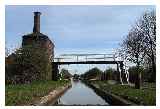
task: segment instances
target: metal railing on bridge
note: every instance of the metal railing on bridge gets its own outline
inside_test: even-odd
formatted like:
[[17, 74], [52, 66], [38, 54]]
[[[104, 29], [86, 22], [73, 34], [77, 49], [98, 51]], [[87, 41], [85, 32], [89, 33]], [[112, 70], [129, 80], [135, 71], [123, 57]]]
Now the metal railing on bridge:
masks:
[[62, 54], [54, 58], [54, 62], [79, 62], [94, 61], [122, 61], [122, 59], [115, 54]]

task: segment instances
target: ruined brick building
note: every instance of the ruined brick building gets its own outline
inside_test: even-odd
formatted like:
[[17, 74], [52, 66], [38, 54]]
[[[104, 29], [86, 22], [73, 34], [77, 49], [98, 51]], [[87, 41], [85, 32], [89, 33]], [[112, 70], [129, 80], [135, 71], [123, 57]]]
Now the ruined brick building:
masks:
[[29, 34], [23, 36], [22, 43], [22, 47], [26, 45], [32, 45], [36, 44], [36, 45], [38, 44], [41, 48], [45, 48], [47, 50], [49, 57], [50, 61], [53, 61], [54, 55], [54, 46], [53, 42], [49, 39], [49, 37], [45, 35], [40, 32], [40, 17], [41, 13], [39, 12], [34, 12], [34, 22], [33, 33]]
[[[34, 21], [33, 32], [29, 34], [22, 36], [22, 47], [30, 45], [32, 46], [36, 45], [37, 46], [38, 44], [38, 47], [46, 49], [46, 51], [49, 57], [50, 62], [53, 62], [54, 60], [54, 43], [50, 40], [48, 36], [41, 33], [40, 30], [40, 17], [41, 13], [39, 12], [34, 12]], [[7, 76], [5, 77], [10, 77], [7, 75], [12, 74], [12, 71], [14, 72], [14, 70], [11, 70], [9, 69], [11, 65], [12, 68], [16, 67], [14, 65], [13, 67], [16, 58], [16, 54], [14, 53], [13, 53], [7, 57], [6, 58], [5, 60], [6, 64], [6, 74]], [[57, 80], [58, 75], [59, 74], [55, 73], [55, 69], [53, 65], [52, 67], [52, 72], [45, 72], [48, 73], [46, 74], [51, 76], [52, 80]], [[14, 76], [13, 74], [11, 78]]]
[[[37, 46], [37, 43], [40, 48], [44, 48], [46, 49], [49, 56], [49, 59], [52, 63], [54, 60], [53, 61], [54, 57], [54, 47], [55, 47], [53, 42], [49, 39], [49, 37], [45, 35], [40, 32], [40, 17], [41, 13], [39, 12], [34, 12], [34, 23], [33, 32], [30, 34], [24, 35], [22, 41], [22, 47], [26, 45], [32, 45], [36, 44]], [[57, 70], [53, 65], [52, 68], [52, 80], [57, 80], [58, 74], [54, 72], [56, 71], [54, 70]]]

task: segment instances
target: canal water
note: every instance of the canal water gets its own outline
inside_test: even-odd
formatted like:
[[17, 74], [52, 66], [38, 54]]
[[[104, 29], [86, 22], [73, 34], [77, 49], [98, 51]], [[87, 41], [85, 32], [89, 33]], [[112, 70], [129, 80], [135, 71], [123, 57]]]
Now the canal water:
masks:
[[65, 92], [64, 95], [63, 95], [58, 99], [57, 104], [58, 105], [109, 105], [109, 104], [94, 92], [94, 90], [90, 88], [82, 82], [80, 81], [75, 81], [71, 80], [72, 86], [72, 87]]

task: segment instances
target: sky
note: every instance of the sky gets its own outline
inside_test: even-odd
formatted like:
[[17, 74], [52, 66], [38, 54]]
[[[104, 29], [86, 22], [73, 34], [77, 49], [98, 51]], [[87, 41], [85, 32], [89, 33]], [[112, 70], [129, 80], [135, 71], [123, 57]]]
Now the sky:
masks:
[[[7, 5], [5, 12], [5, 32], [6, 36], [5, 40], [6, 44], [6, 48], [8, 48], [11, 50], [20, 46], [22, 42], [22, 36], [29, 33], [33, 32], [33, 11], [41, 11], [41, 33], [46, 35], [54, 42], [55, 46], [55, 57], [61, 54], [76, 53], [111, 53], [121, 46], [119, 45], [128, 33], [137, 20], [142, 16], [145, 11], [150, 11], [155, 10], [155, 6], [147, 5], [124, 5], [126, 6], [120, 5], [97, 5], [91, 6], [61, 5], [51, 5], [45, 6], [39, 5], [33, 6], [35, 5], [20, 5], [22, 6], [14, 5]], [[78, 70], [79, 73], [82, 73], [87, 70], [91, 67], [94, 67], [94, 65], [71, 65], [66, 67], [72, 70], [73, 73]], [[104, 70], [106, 67], [106, 65], [97, 66]]]

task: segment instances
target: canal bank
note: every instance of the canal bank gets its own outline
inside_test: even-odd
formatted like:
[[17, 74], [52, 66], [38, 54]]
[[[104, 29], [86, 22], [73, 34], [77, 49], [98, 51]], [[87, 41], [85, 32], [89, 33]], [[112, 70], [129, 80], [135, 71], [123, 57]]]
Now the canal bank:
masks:
[[93, 82], [87, 81], [83, 81], [83, 82], [95, 91], [97, 95], [101, 96], [103, 99], [111, 105], [116, 106], [125, 106], [132, 105], [136, 105], [136, 104], [130, 101], [124, 99], [119, 96], [115, 95], [115, 94], [104, 91], [97, 85], [92, 83]]
[[58, 98], [62, 95], [70, 88], [71, 88], [71, 83], [67, 83], [69, 84], [66, 84], [66, 86], [63, 86], [51, 91], [50, 93], [49, 91], [49, 94], [40, 98], [40, 100], [34, 101], [35, 102], [31, 105], [38, 106], [47, 106], [51, 105], [56, 104]]
[[[101, 94], [101, 96], [105, 98], [107, 96], [111, 95], [111, 98], [117, 98], [117, 96], [119, 100], [119, 98], [123, 99], [128, 102], [129, 100], [129, 104], [127, 103], [126, 105], [132, 105], [149, 106], [155, 106], [156, 104], [156, 84], [154, 83], [148, 83], [146, 82], [142, 84], [141, 89], [135, 89], [134, 86], [130, 85], [113, 84], [110, 83], [110, 81], [89, 81], [88, 84], [94, 89], [96, 89], [94, 90], [102, 93], [98, 93], [96, 94]], [[110, 100], [108, 101], [113, 101], [113, 102], [109, 104], [113, 105], [121, 105], [122, 104], [117, 104], [116, 101], [117, 100]], [[116, 104], [112, 104], [112, 103], [116, 103]]]

